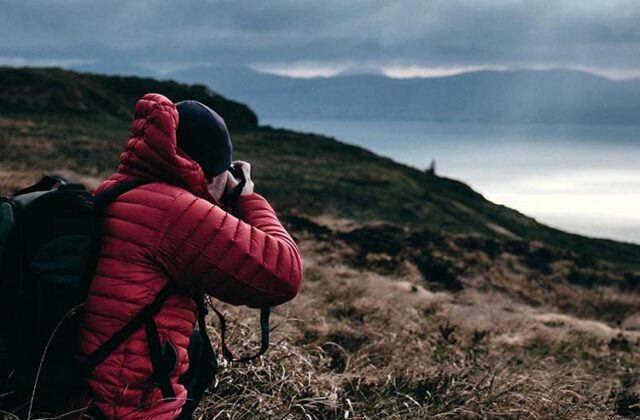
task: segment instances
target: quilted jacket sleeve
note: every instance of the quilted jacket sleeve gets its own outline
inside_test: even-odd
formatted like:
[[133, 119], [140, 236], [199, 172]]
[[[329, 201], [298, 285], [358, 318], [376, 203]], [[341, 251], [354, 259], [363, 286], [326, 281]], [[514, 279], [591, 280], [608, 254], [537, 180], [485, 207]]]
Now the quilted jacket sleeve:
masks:
[[202, 291], [228, 303], [253, 307], [274, 306], [290, 300], [297, 294], [302, 279], [302, 264], [298, 247], [279, 221], [273, 209], [264, 197], [256, 193], [239, 196], [235, 208], [236, 216], [209, 202], [185, 192], [177, 197], [169, 210], [161, 232], [156, 254], [168, 274], [189, 289]]

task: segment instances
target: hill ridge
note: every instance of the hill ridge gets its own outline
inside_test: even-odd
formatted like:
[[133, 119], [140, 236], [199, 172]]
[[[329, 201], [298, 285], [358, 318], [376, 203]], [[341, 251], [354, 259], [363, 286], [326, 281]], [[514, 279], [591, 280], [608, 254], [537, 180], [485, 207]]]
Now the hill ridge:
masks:
[[147, 92], [159, 92], [171, 98], [175, 102], [186, 99], [198, 100], [217, 110], [223, 117], [230, 129], [241, 131], [255, 129], [258, 124], [257, 115], [245, 105], [228, 99], [212, 91], [204, 85], [187, 85], [168, 80], [162, 81], [145, 77], [131, 76], [110, 76], [68, 71], [60, 68], [0, 67], [0, 112], [10, 114], [20, 113], [24, 114], [35, 113], [63, 114], [65, 113], [112, 118], [126, 120], [131, 118], [135, 102]]

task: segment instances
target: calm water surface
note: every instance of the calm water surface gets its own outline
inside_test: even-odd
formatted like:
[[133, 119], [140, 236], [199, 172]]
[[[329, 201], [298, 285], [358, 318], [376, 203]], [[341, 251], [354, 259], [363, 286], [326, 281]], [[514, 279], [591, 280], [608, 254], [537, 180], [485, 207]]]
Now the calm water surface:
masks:
[[640, 243], [640, 126], [516, 125], [463, 124], [410, 122], [314, 120], [265, 120], [263, 124], [325, 134], [366, 148], [404, 163], [423, 169], [435, 158], [437, 174], [465, 181], [491, 201], [509, 206], [552, 226], [591, 236], [603, 237]]

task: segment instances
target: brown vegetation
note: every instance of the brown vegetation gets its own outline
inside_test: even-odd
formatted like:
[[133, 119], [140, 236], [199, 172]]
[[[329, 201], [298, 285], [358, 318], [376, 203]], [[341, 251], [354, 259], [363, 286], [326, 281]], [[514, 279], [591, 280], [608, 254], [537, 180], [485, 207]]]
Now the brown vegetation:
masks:
[[[640, 417], [638, 398], [640, 387], [640, 329], [620, 329], [618, 320], [640, 307], [639, 293], [623, 293], [615, 286], [600, 286], [590, 289], [550, 275], [535, 274], [518, 260], [535, 259], [536, 251], [519, 256], [503, 253], [490, 257], [481, 250], [469, 251], [463, 264], [455, 254], [450, 266], [467, 266], [459, 271], [460, 285], [452, 290], [446, 287], [434, 293], [434, 280], [423, 276], [416, 261], [398, 261], [394, 246], [381, 265], [363, 265], [362, 249], [347, 241], [364, 234], [360, 231], [336, 233], [299, 216], [290, 225], [302, 247], [306, 272], [305, 282], [299, 298], [275, 311], [272, 349], [261, 361], [245, 366], [223, 366], [216, 385], [200, 411], [204, 418], [308, 418], [312, 419], [339, 418], [583, 418]], [[255, 316], [250, 310], [226, 307], [238, 346], [258, 340]], [[389, 242], [374, 242], [371, 250], [379, 260]], [[599, 295], [610, 311], [602, 312], [602, 303], [595, 305], [589, 300]], [[575, 298], [570, 306], [562, 304], [571, 293]], [[538, 266], [536, 272], [559, 269]], [[443, 242], [464, 243], [464, 237]]]

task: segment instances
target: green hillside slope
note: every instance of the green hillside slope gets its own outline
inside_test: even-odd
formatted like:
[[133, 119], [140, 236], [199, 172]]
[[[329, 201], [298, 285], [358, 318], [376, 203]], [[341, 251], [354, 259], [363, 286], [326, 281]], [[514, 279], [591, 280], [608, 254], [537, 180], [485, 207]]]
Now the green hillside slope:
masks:
[[281, 212], [313, 216], [324, 215], [361, 221], [385, 221], [415, 229], [425, 229], [447, 233], [474, 233], [507, 240], [534, 240], [630, 268], [640, 266], [640, 246], [607, 240], [592, 239], [550, 228], [514, 210], [492, 203], [463, 183], [431, 174], [400, 164], [359, 147], [348, 145], [331, 138], [257, 126], [257, 116], [247, 107], [219, 96], [202, 86], [132, 77], [112, 77], [83, 74], [54, 69], [0, 69], [0, 163], [6, 181], [0, 183], [5, 188], [16, 186], [23, 175], [67, 169], [98, 181], [114, 170], [128, 134], [134, 102], [146, 92], [159, 92], [173, 100], [196, 99], [208, 104], [225, 118], [231, 130], [236, 158], [253, 162], [257, 191], [265, 194]]

